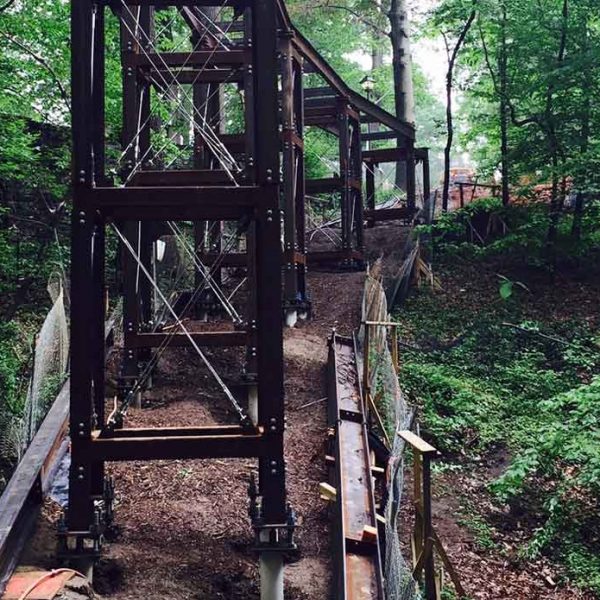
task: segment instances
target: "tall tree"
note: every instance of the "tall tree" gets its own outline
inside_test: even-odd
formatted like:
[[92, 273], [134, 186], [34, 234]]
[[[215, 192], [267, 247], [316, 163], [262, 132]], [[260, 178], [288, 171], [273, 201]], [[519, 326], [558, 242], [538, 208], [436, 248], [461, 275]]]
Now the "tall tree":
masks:
[[444, 152], [444, 177], [442, 199], [442, 207], [443, 211], [448, 211], [451, 161], [454, 136], [454, 125], [453, 102], [455, 71], [457, 67], [457, 60], [477, 15], [475, 3], [471, 2], [464, 3], [460, 1], [456, 2], [451, 1], [440, 6], [432, 15], [429, 26], [431, 30], [440, 33], [443, 39], [447, 56], [447, 69], [445, 78], [446, 104], [446, 124], [447, 134]]

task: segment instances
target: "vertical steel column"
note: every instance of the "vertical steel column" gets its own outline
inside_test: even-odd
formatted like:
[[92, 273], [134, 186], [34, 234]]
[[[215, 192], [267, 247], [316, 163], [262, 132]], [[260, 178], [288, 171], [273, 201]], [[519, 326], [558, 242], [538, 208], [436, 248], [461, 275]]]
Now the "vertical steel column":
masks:
[[304, 130], [304, 102], [303, 79], [303, 67], [302, 58], [293, 56], [294, 96], [294, 105], [295, 127], [296, 134], [303, 144], [295, 148], [296, 169], [295, 176], [296, 249], [303, 257], [303, 262], [297, 265], [298, 293], [306, 310], [309, 303], [306, 285], [306, 234], [305, 195]]
[[[257, 373], [257, 361], [256, 350], [258, 342], [257, 337], [257, 287], [256, 264], [256, 228], [255, 223], [251, 222], [246, 233], [247, 277], [247, 286], [248, 294], [247, 298], [246, 317], [250, 334], [246, 355], [246, 373], [249, 386], [249, 394], [252, 404], [252, 412], [254, 416], [258, 417], [256, 381]], [[256, 116], [255, 107], [256, 96], [255, 91], [255, 72], [256, 64], [254, 59], [252, 65], [245, 65], [243, 75], [245, 150], [244, 174], [245, 183], [250, 184], [256, 182], [256, 132], [261, 131], [261, 125]], [[253, 42], [255, 35], [253, 23], [256, 15], [254, 11], [248, 8], [244, 12], [244, 46], [250, 47], [255, 57]]]
[[347, 104], [345, 99], [338, 99], [338, 125], [339, 129], [338, 144], [339, 152], [340, 184], [341, 231], [342, 243], [342, 251], [345, 255], [344, 262], [348, 262], [351, 256], [352, 243], [351, 234], [351, 228], [350, 181], [350, 169], [349, 162], [350, 148], [349, 121], [347, 109]]
[[414, 140], [407, 140], [406, 151], [406, 181], [407, 203], [407, 207], [412, 210], [414, 210], [416, 205], [416, 174], [415, 163]]
[[252, 22], [253, 80], [255, 90], [260, 90], [260, 102], [254, 102], [255, 131], [260, 133], [256, 138], [256, 157], [255, 161], [256, 181], [263, 191], [263, 200], [256, 214], [256, 262], [258, 406], [259, 425], [263, 427], [268, 439], [269, 455], [259, 460], [259, 488], [262, 499], [261, 515], [265, 524], [284, 524], [286, 520], [285, 470], [283, 448], [284, 416], [283, 361], [283, 337], [281, 313], [281, 259], [279, 193], [279, 143], [277, 67], [277, 13], [275, 0], [255, 0]]
[[[98, 375], [95, 369], [93, 374], [94, 356], [93, 345], [98, 333], [97, 323], [93, 319], [98, 281], [94, 276], [93, 253], [94, 212], [89, 205], [89, 191], [93, 185], [96, 167], [93, 161], [93, 148], [97, 147], [98, 137], [98, 125], [92, 126], [100, 106], [92, 101], [92, 86], [97, 89], [92, 78], [91, 65], [98, 66], [95, 54], [96, 42], [101, 34], [96, 29], [102, 29], [102, 21], [97, 18], [97, 7], [89, 0], [80, 0], [71, 3], [71, 45], [78, 50], [72, 53], [71, 65], [72, 89], [72, 122], [73, 156], [72, 168], [73, 204], [71, 229], [71, 353], [70, 416], [70, 434], [72, 447], [72, 457], [69, 479], [69, 507], [67, 515], [67, 528], [72, 531], [89, 532], [93, 523], [94, 513], [92, 494], [92, 470], [88, 460], [81, 457], [80, 443], [90, 438], [93, 421], [92, 397], [93, 377]], [[94, 75], [102, 78], [101, 72]]]
[[[91, 346], [93, 368], [94, 424], [104, 422], [105, 386], [105, 235], [103, 220], [95, 215], [92, 242], [93, 305], [92, 309], [93, 335]], [[92, 58], [92, 93], [93, 113], [92, 126], [94, 167], [94, 181], [96, 185], [105, 185], [105, 150], [104, 146], [105, 126], [105, 110], [104, 106], [105, 86], [104, 81], [105, 59], [104, 28], [104, 12], [100, 7], [96, 7], [93, 35], [94, 52]], [[100, 462], [92, 464], [92, 494], [97, 496], [102, 495], [104, 488], [104, 464]]]
[[296, 160], [294, 110], [294, 77], [291, 35], [291, 31], [281, 35], [279, 45], [280, 50], [281, 90], [281, 104], [283, 159], [282, 169], [283, 173], [284, 253], [284, 301], [286, 325], [291, 326], [295, 324], [297, 316], [298, 292], [297, 266], [295, 257], [296, 249], [296, 214], [295, 210]]
[[[146, 87], [144, 92], [138, 81], [137, 70], [131, 65], [133, 56], [141, 51], [138, 42], [129, 31], [137, 31], [137, 25], [132, 15], [127, 11], [121, 16], [120, 37], [122, 60], [122, 146], [125, 151], [123, 177], [127, 178], [135, 168], [139, 155], [136, 151], [137, 145], [135, 140], [137, 132], [138, 118], [142, 94], [149, 95], [150, 88]], [[124, 247], [120, 244], [120, 254], [123, 302], [123, 329], [125, 333], [125, 344], [121, 367], [119, 384], [120, 394], [124, 395], [135, 383], [139, 375], [139, 350], [127, 347], [127, 334], [139, 333], [141, 319], [139, 290], [137, 283], [141, 283], [141, 278], [136, 277], [137, 266], [135, 260]], [[128, 221], [122, 224], [124, 235], [135, 250], [140, 254], [141, 224], [135, 221]], [[134, 16], [138, 10], [142, 10], [134, 6], [131, 10]]]
[[431, 191], [430, 174], [429, 159], [428, 152], [429, 151], [425, 150], [426, 154], [423, 156], [422, 163], [423, 189], [423, 203], [424, 207], [429, 206]]
[[[375, 174], [376, 164], [370, 162], [365, 164], [366, 172], [366, 200], [367, 206], [370, 211], [374, 211], [376, 203], [375, 192]], [[375, 218], [369, 218], [367, 222], [368, 227], [371, 228], [375, 226]]]
[[[196, 110], [205, 113], [207, 123], [219, 134], [222, 108], [220, 89], [220, 84], [197, 84], [193, 85], [193, 102]], [[199, 255], [204, 252], [218, 256], [222, 250], [223, 221], [203, 221], [194, 223], [195, 250]], [[215, 167], [216, 160], [214, 155], [205, 144], [198, 130], [195, 126], [194, 131], [194, 168], [210, 170]], [[195, 311], [197, 316], [206, 315], [211, 306], [218, 307], [219, 303], [213, 291], [208, 289], [201, 295], [196, 304]], [[222, 283], [222, 269], [219, 267], [211, 268], [213, 280], [220, 287]], [[195, 269], [195, 284], [196, 290], [205, 280], [200, 271]], [[200, 36], [195, 32], [192, 37], [192, 44], [195, 49], [198, 45]], [[203, 10], [210, 11], [211, 18], [215, 18], [217, 13], [212, 7], [208, 7]]]
[[364, 214], [362, 194], [362, 155], [360, 122], [356, 119], [353, 124], [351, 144], [352, 178], [361, 184], [359, 189], [353, 188], [352, 192], [354, 212], [354, 221], [353, 225], [356, 237], [356, 245], [357, 249], [360, 253], [364, 253]]

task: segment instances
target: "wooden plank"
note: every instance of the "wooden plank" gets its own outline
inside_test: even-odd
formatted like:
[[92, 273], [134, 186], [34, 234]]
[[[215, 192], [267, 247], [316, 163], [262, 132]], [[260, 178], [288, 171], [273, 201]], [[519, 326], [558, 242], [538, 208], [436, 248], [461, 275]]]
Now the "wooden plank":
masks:
[[437, 455], [437, 450], [421, 438], [412, 432], [408, 430], [400, 430], [396, 433], [403, 439], [412, 447], [419, 451], [420, 453], [425, 455], [430, 454]]

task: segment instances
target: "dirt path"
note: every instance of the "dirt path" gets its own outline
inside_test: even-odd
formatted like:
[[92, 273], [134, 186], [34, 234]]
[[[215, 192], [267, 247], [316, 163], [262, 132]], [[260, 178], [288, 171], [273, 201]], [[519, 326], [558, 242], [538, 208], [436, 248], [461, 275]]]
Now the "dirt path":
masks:
[[[118, 537], [107, 545], [99, 580], [100, 590], [108, 599], [123, 600], [155, 598], [190, 599], [258, 599], [257, 559], [248, 549], [252, 542], [250, 523], [247, 514], [247, 487], [254, 460], [214, 460], [137, 462], [110, 465], [118, 494], [116, 517], [120, 530]], [[289, 499], [298, 516], [299, 559], [286, 568], [287, 599], [329, 598], [330, 561], [329, 523], [325, 504], [318, 499], [318, 482], [325, 480], [324, 446], [326, 433], [325, 370], [327, 355], [326, 338], [333, 326], [348, 334], [358, 323], [364, 273], [313, 274], [310, 278], [314, 318], [285, 333], [285, 384], [287, 417], [286, 450]], [[154, 388], [148, 395], [153, 408], [131, 411], [129, 421], [132, 426], [188, 425], [227, 420], [228, 412], [213, 400], [198, 401], [193, 361], [185, 353], [173, 351], [164, 358]]]

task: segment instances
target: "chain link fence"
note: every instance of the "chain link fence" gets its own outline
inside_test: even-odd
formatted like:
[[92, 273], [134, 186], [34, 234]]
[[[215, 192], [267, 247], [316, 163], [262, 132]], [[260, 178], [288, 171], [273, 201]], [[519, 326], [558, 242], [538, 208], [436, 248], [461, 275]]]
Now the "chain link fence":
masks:
[[31, 375], [24, 403], [19, 415], [1, 406], [0, 413], [0, 456], [7, 464], [19, 462], [46, 414], [49, 407], [56, 396], [66, 377], [69, 351], [69, 340], [66, 310], [68, 299], [62, 275], [57, 274], [50, 277], [47, 287], [48, 292], [52, 301], [52, 305], [35, 340]]
[[[384, 570], [386, 600], [417, 600], [421, 598], [415, 581], [412, 576], [412, 570], [403, 553], [401, 539], [408, 539], [409, 532], [402, 530], [399, 515], [404, 493], [404, 441], [395, 433], [399, 430], [410, 429], [414, 412], [407, 402], [401, 390], [389, 345], [388, 334], [388, 327], [384, 325], [370, 325], [369, 338], [370, 389], [374, 391], [375, 401], [382, 418], [382, 425], [391, 444], [391, 452], [388, 469], [387, 492], [387, 501], [385, 511], [385, 559]], [[365, 322], [380, 323], [388, 321], [388, 309], [385, 292], [382, 285], [380, 265], [377, 261], [367, 275], [362, 306], [362, 324], [359, 334], [359, 341], [364, 352]]]

